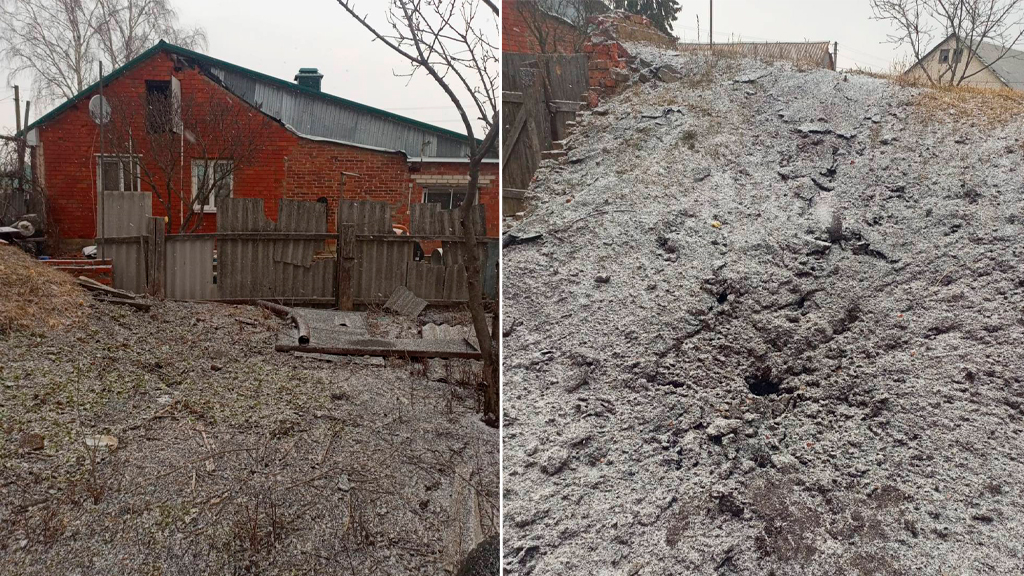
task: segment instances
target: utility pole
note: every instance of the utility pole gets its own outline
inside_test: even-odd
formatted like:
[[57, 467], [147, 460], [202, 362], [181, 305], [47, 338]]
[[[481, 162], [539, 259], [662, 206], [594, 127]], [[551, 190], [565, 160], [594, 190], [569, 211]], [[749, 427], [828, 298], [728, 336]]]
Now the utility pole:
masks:
[[833, 52], [833, 70], [836, 71], [838, 70], [838, 42], [835, 42]]
[[[22, 201], [25, 201], [24, 180], [24, 159], [25, 139], [20, 134], [22, 130], [21, 103], [20, 98], [20, 86], [14, 85], [14, 102], [16, 110], [16, 131], [15, 133], [18, 138], [15, 143], [17, 156], [16, 161], [17, 176], [16, 177], [16, 185]], [[23, 208], [28, 209], [27, 202]]]
[[16, 110], [16, 134], [20, 132], [22, 127], [21, 124], [21, 117], [20, 94], [20, 90], [18, 85], [14, 85], [14, 103]]
[[714, 45], [713, 34], [713, 0], [709, 0], [709, 40], [710, 46], [713, 50]]

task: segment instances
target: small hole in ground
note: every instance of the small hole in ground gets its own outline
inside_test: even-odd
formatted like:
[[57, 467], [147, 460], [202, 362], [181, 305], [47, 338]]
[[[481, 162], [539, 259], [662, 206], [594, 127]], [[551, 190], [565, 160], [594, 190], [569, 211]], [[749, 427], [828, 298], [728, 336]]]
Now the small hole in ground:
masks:
[[721, 292], [717, 298], [717, 300], [718, 304], [723, 305], [727, 302], [729, 295], [730, 294], [726, 291]]
[[750, 392], [756, 396], [766, 396], [779, 394], [781, 389], [782, 380], [777, 378], [773, 378], [771, 367], [765, 366], [760, 369], [754, 374], [745, 378], [746, 383]]

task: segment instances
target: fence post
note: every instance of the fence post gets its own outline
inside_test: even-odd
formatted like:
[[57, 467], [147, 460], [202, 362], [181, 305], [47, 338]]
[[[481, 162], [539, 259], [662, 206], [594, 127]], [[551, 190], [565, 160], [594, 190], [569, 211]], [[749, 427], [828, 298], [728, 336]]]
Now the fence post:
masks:
[[149, 266], [148, 275], [149, 281], [148, 294], [162, 300], [165, 296], [166, 275], [165, 256], [165, 225], [163, 217], [150, 217], [151, 232], [149, 246], [150, 253], [148, 258]]
[[336, 259], [337, 267], [336, 293], [337, 305], [338, 310], [354, 310], [354, 305], [352, 280], [355, 255], [355, 224], [339, 222]]

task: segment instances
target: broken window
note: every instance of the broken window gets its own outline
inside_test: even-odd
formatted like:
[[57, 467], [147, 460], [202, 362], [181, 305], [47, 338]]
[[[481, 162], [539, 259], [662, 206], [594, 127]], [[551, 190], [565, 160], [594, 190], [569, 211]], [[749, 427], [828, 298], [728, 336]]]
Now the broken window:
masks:
[[233, 162], [229, 160], [192, 160], [192, 185], [193, 199], [195, 203], [195, 210], [205, 212], [215, 212], [218, 199], [228, 198], [232, 197], [233, 183]]
[[950, 49], [941, 49], [939, 56], [939, 61], [941, 64], [945, 64], [949, 63], [950, 53]]
[[171, 132], [174, 128], [174, 108], [171, 96], [171, 81], [162, 81], [146, 80], [146, 124], [148, 133], [157, 134]]
[[435, 187], [431, 187], [424, 192], [423, 203], [432, 203], [439, 204], [443, 210], [449, 210], [460, 207], [468, 194], [466, 188], [443, 187], [439, 188]]
[[99, 188], [104, 191], [127, 191], [136, 192], [140, 190], [139, 183], [140, 179], [138, 157], [100, 157], [98, 164], [98, 174]]
[[957, 64], [961, 62], [964, 50], [961, 48], [962, 49], [958, 49], [954, 50], [953, 55], [953, 62]]

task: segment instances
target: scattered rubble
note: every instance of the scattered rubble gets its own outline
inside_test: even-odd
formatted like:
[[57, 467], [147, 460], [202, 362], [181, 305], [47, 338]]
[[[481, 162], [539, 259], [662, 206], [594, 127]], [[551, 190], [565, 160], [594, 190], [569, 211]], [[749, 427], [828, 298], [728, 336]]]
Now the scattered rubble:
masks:
[[[0, 447], [0, 574], [336, 574], [440, 574], [466, 556], [476, 541], [498, 530], [498, 433], [479, 421], [475, 388], [428, 379], [424, 363], [378, 358], [379, 365], [314, 361], [272, 351], [284, 322], [255, 306], [158, 302], [150, 315], [100, 303], [80, 304], [84, 312], [74, 325], [57, 330], [0, 335], [0, 436], [11, 439]], [[61, 286], [81, 298], [85, 295], [70, 276], [56, 271], [68, 282]], [[335, 322], [358, 323], [357, 317], [334, 313]], [[436, 321], [456, 314], [425, 311]], [[41, 285], [43, 294], [61, 293]]]
[[[1024, 568], [1024, 485], [1024, 356], [1024, 196], [1021, 183], [1023, 110], [1004, 102], [993, 119], [982, 104], [961, 102], [870, 77], [736, 59], [709, 60], [630, 45], [630, 51], [646, 60], [633, 73], [670, 65], [683, 76], [678, 82], [639, 82], [583, 118], [566, 148], [588, 160], [575, 164], [544, 162], [528, 195], [529, 212], [514, 228], [544, 234], [545, 242], [507, 247], [503, 254], [504, 312], [517, 326], [504, 343], [504, 569], [510, 574], [991, 574], [1019, 574]], [[588, 280], [601, 275], [617, 279], [597, 290]], [[652, 120], [650, 110], [682, 109]], [[586, 385], [574, 384], [586, 365]]]

